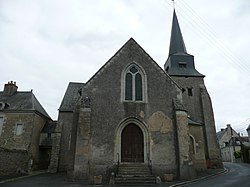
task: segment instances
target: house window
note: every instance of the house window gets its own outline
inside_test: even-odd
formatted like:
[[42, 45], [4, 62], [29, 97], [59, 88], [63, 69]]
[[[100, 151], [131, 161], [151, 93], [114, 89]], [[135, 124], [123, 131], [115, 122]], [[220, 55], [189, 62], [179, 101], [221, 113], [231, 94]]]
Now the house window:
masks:
[[3, 121], [4, 121], [2, 116], [1, 118], [0, 116], [0, 136], [2, 133], [3, 125]]
[[188, 96], [193, 96], [193, 88], [188, 88]]
[[145, 96], [144, 95], [144, 89], [145, 83], [144, 85], [145, 78], [143, 75], [143, 74], [139, 67], [138, 67], [134, 64], [128, 68], [125, 74], [125, 100], [128, 101], [143, 101]]
[[52, 138], [51, 137], [51, 133], [48, 133], [47, 136], [48, 139]]
[[21, 123], [17, 123], [16, 126], [15, 135], [19, 136], [20, 135], [23, 133], [23, 124]]

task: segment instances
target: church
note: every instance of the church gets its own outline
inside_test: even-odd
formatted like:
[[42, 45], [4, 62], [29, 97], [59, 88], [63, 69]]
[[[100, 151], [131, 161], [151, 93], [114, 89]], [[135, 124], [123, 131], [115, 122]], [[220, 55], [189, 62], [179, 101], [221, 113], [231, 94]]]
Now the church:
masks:
[[163, 178], [164, 174], [172, 174], [175, 179], [189, 179], [195, 177], [197, 172], [204, 171], [208, 168], [218, 168], [222, 167], [219, 148], [216, 136], [215, 125], [212, 105], [210, 97], [204, 83], [204, 75], [195, 70], [194, 57], [187, 52], [175, 11], [173, 14], [169, 53], [163, 70], [132, 37], [85, 83], [78, 83], [70, 82], [60, 106], [58, 119], [52, 152], [51, 162], [49, 168], [50, 170], [65, 171], [70, 179], [93, 182], [95, 176], [102, 176], [103, 180], [108, 180], [114, 175], [116, 184], [134, 179], [146, 181], [152, 179], [156, 176]]

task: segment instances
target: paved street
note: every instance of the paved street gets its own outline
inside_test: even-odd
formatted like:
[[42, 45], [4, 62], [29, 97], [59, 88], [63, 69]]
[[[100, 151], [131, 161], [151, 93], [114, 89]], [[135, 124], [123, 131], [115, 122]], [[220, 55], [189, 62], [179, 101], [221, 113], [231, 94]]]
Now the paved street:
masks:
[[[217, 176], [211, 177], [207, 179], [198, 181], [190, 184], [185, 184], [181, 186], [204, 187], [209, 187], [213, 186], [216, 187], [233, 187], [237, 186], [244, 187], [249, 187], [250, 185], [250, 165], [248, 164], [223, 163], [228, 170], [228, 172]], [[57, 187], [75, 187], [82, 186], [87, 187], [94, 186], [92, 185], [84, 185], [80, 183], [66, 181], [64, 178], [63, 174], [58, 173], [60, 174], [42, 174], [13, 181], [5, 183], [0, 183], [0, 187]], [[171, 184], [166, 184], [164, 183], [160, 185], [156, 185], [154, 186], [162, 187], [171, 186]], [[105, 185], [101, 186], [105, 187]]]
[[244, 164], [228, 163], [224, 163], [224, 165], [228, 170], [228, 172], [215, 177], [193, 183], [187, 185], [183, 185], [183, 186], [188, 187], [188, 186], [193, 187], [201, 187], [199, 186], [206, 187], [212, 187], [210, 186], [219, 187], [238, 187], [236, 186], [243, 187], [249, 187], [250, 185], [250, 164]]

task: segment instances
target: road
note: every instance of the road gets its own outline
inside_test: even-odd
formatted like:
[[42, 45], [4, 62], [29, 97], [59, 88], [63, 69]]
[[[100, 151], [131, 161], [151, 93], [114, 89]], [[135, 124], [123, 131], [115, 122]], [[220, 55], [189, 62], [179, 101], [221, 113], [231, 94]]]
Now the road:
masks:
[[[224, 162], [224, 166], [228, 169], [228, 172], [212, 177], [208, 178], [204, 180], [200, 180], [189, 184], [180, 185], [187, 187], [224, 187], [250, 187], [250, 164], [225, 163]], [[56, 174], [52, 174], [46, 173], [48, 174], [42, 174], [21, 179], [5, 183], [0, 183], [0, 187], [76, 187], [80, 186], [85, 187], [93, 187], [93, 185], [86, 185], [76, 182], [70, 182], [65, 180], [63, 174], [58, 173]], [[166, 187], [170, 185], [163, 183], [160, 185], [151, 185], [158, 187]], [[102, 185], [102, 187], [105, 187], [109, 185]]]
[[209, 178], [205, 180], [197, 181], [197, 182], [185, 185], [181, 185], [187, 187], [233, 187], [250, 187], [250, 164], [246, 164], [228, 163], [224, 163], [225, 168], [229, 169], [228, 170], [228, 172], [215, 177]]

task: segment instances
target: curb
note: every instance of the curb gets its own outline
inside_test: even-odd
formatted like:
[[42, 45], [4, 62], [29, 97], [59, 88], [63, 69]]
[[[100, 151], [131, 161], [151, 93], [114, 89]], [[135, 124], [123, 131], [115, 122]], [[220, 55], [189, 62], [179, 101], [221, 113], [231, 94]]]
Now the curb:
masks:
[[182, 185], [194, 183], [198, 181], [205, 180], [209, 178], [213, 178], [214, 177], [228, 172], [229, 170], [226, 168], [224, 168], [224, 170], [217, 173], [206, 176], [192, 180], [188, 181], [182, 182], [168, 186], [171, 187], [182, 186]]
[[1, 184], [14, 181], [21, 179], [27, 178], [32, 176], [41, 175], [39, 174], [49, 173], [46, 171], [39, 171], [41, 172], [37, 172], [33, 173], [23, 176], [12, 178], [0, 181], [0, 185]]

